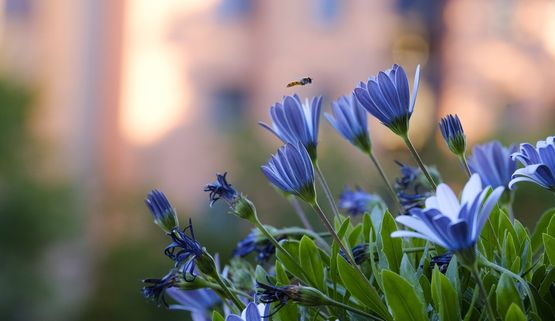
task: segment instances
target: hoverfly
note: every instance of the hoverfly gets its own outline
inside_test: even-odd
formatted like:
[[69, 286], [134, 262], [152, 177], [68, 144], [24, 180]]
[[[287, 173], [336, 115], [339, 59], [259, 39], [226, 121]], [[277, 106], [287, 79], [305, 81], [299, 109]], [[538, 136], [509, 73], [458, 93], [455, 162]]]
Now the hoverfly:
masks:
[[287, 88], [295, 86], [302, 86], [313, 83], [312, 82], [312, 79], [309, 77], [305, 77], [301, 79], [300, 80], [291, 82], [287, 84]]

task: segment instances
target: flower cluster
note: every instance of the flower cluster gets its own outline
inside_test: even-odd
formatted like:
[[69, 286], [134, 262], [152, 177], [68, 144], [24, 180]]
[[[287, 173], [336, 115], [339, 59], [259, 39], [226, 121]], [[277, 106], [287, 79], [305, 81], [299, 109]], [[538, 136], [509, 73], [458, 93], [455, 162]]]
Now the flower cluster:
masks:
[[[450, 151], [458, 157], [468, 177], [459, 195], [453, 187], [443, 182], [434, 166], [426, 166], [410, 139], [408, 132], [420, 81], [420, 67], [416, 68], [411, 95], [408, 77], [401, 65], [393, 65], [391, 69], [380, 72], [354, 88], [353, 92], [331, 103], [331, 113], [324, 113], [327, 120], [342, 137], [369, 157], [390, 195], [388, 205], [376, 194], [367, 192], [360, 187], [343, 189], [337, 203], [319, 165], [317, 149], [322, 97], [313, 97], [304, 101], [297, 95], [286, 96], [270, 108], [271, 125], [259, 123], [284, 143], [261, 168], [263, 175], [290, 203], [305, 228], [290, 226], [277, 228], [262, 224], [253, 202], [228, 182], [227, 172], [216, 175], [216, 180], [206, 185], [210, 208], [220, 199], [228, 205], [231, 213], [253, 225], [253, 229], [235, 246], [231, 260], [220, 269], [218, 255], [213, 256], [195, 237], [191, 220], [185, 228], [180, 228], [176, 210], [162, 192], [153, 189], [144, 200], [156, 223], [172, 242], [163, 251], [173, 262], [169, 273], [161, 278], [145, 279], [142, 293], [149, 301], [174, 309], [190, 311], [194, 321], [331, 320], [503, 320], [552, 319], [554, 311], [553, 272], [555, 265], [555, 224], [554, 209], [547, 212], [532, 234], [514, 217], [512, 210], [516, 184], [527, 180], [555, 193], [555, 135], [538, 142], [535, 147], [527, 143], [505, 147], [498, 141], [475, 145], [467, 159], [467, 140], [458, 115], [448, 115], [440, 120], [439, 129]], [[391, 183], [374, 153], [368, 128], [368, 113], [376, 118], [404, 141], [418, 167], [398, 163], [401, 175]], [[315, 230], [308, 217], [311, 213], [319, 219], [324, 231]], [[317, 181], [322, 185], [323, 198], [316, 186]], [[333, 219], [328, 218], [327, 207], [333, 211]], [[279, 207], [279, 213], [290, 211], [285, 207]], [[329, 206], [320, 206], [324, 198]]]

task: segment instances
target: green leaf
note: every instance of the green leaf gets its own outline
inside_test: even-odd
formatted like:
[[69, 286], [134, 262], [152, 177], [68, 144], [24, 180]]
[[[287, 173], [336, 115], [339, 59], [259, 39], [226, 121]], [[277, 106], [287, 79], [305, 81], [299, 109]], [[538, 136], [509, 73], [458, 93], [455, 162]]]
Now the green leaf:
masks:
[[516, 287], [511, 277], [507, 274], [503, 273], [500, 278], [496, 290], [496, 294], [497, 310], [500, 315], [505, 315], [512, 304], [516, 304], [517, 306], [522, 307], [522, 302], [520, 296]]
[[542, 245], [542, 233], [546, 233], [548, 225], [550, 225], [550, 222], [555, 215], [555, 208], [552, 208], [543, 213], [539, 220], [536, 224], [534, 231], [531, 238], [532, 242], [532, 251], [535, 253]]
[[276, 285], [281, 286], [290, 284], [290, 281], [285, 270], [285, 269], [282, 264], [278, 261], [275, 262], [276, 280]]
[[455, 289], [447, 277], [440, 272], [437, 266], [433, 270], [432, 276], [431, 289], [435, 309], [439, 314], [439, 319], [442, 321], [456, 321], [461, 319], [459, 305], [459, 299]]
[[390, 308], [396, 321], [427, 321], [428, 318], [425, 312], [425, 307], [423, 301], [417, 294], [413, 286], [399, 275], [394, 272], [385, 269], [382, 273], [382, 280], [384, 288], [384, 292], [388, 305]]
[[555, 268], [551, 268], [542, 281], [538, 291], [541, 296], [544, 297], [548, 294], [548, 292], [553, 285], [555, 281]]
[[224, 318], [218, 311], [214, 310], [212, 314], [212, 321], [224, 321]]
[[527, 321], [527, 318], [525, 314], [524, 314], [519, 306], [515, 304], [511, 304], [507, 311], [504, 321]]
[[348, 237], [348, 243], [351, 248], [361, 243], [360, 238], [361, 235], [363, 230], [363, 226], [360, 224], [358, 224], [350, 233]]
[[320, 255], [319, 250], [313, 240], [306, 236], [303, 236], [301, 239], [298, 254], [300, 263], [308, 277], [310, 278], [310, 284], [317, 288], [325, 293], [327, 292], [327, 287], [324, 286], [325, 282], [324, 277], [324, 268], [322, 260]]
[[[287, 271], [293, 275], [301, 280], [305, 280], [305, 277], [303, 273], [295, 263], [286, 255], [278, 248], [277, 248], [276, 252], [276, 256], [279, 261], [283, 264]], [[299, 254], [299, 242], [295, 240], [287, 240], [279, 242], [283, 248], [294, 258], [298, 252]]]
[[544, 245], [545, 253], [549, 259], [550, 265], [555, 265], [555, 237], [552, 236], [545, 233], [541, 236], [543, 236], [543, 243]]
[[258, 282], [265, 283], [267, 282], [266, 277], [267, 279], [267, 274], [263, 267], [259, 265], [257, 265], [255, 271], [255, 280]]
[[355, 298], [371, 310], [386, 320], [391, 320], [391, 317], [385, 305], [382, 301], [378, 293], [374, 287], [370, 285], [369, 281], [358, 273], [353, 266], [348, 263], [339, 255], [337, 255], [337, 268], [342, 282], [345, 287], [351, 294]]
[[458, 297], [461, 298], [463, 294], [461, 290], [461, 285], [459, 277], [458, 266], [458, 259], [456, 255], [454, 255], [449, 263], [446, 273], [445, 274], [445, 275], [453, 286], [456, 292]]
[[389, 212], [386, 212], [383, 217], [380, 233], [382, 247], [381, 250], [384, 254], [386, 258], [388, 265], [389, 269], [399, 274], [399, 269], [401, 261], [403, 255], [402, 242], [402, 238], [392, 238], [390, 234], [397, 230], [397, 226], [393, 217]]
[[363, 228], [364, 242], [368, 243], [371, 241], [370, 236], [370, 232], [373, 227], [369, 213], [365, 213], [363, 217]]
[[520, 268], [520, 264], [513, 269], [512, 266], [516, 261], [517, 257], [516, 249], [515, 248], [513, 234], [506, 232], [506, 235], [503, 242], [503, 246], [502, 259], [504, 264], [502, 265], [511, 267], [511, 271], [517, 273], [519, 272]]
[[551, 236], [555, 237], [555, 216], [552, 216], [546, 229], [546, 233]]

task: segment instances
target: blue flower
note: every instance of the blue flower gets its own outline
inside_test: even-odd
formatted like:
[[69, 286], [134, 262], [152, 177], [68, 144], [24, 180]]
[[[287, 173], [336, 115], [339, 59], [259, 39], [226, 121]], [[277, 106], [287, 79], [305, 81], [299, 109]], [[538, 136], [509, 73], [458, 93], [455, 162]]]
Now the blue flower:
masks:
[[512, 158], [517, 160], [525, 166], [516, 170], [512, 176], [512, 179], [509, 184], [509, 188], [513, 189], [514, 184], [523, 181], [527, 181], [535, 183], [548, 190], [555, 191], [555, 136], [550, 136], [544, 141], [538, 141], [535, 148], [531, 145], [527, 143], [520, 144], [520, 151], [512, 154]]
[[507, 188], [511, 179], [511, 175], [516, 171], [516, 161], [509, 156], [516, 151], [517, 147], [513, 145], [507, 148], [503, 147], [499, 141], [493, 141], [485, 144], [475, 146], [472, 151], [472, 155], [468, 157], [468, 164], [471, 172], [479, 174], [484, 184], [492, 186], [493, 188], [501, 186]]
[[497, 187], [492, 192], [490, 187], [483, 188], [479, 175], [473, 174], [465, 186], [459, 202], [455, 194], [446, 184], [439, 184], [435, 196], [429, 197], [426, 201], [426, 209], [412, 208], [409, 215], [397, 216], [396, 221], [414, 230], [415, 231], [397, 231], [392, 233], [391, 237], [414, 237], [428, 240], [460, 256], [462, 263], [468, 266], [474, 264], [476, 257], [475, 246], [482, 229], [490, 214], [500, 197], [504, 189], [503, 187]]
[[234, 315], [232, 314], [227, 316], [225, 320], [228, 321], [267, 321], [268, 317], [269, 305], [261, 304], [257, 305], [252, 302], [247, 305], [246, 309], [242, 312], [241, 316]]
[[266, 165], [261, 166], [262, 171], [271, 183], [286, 193], [294, 195], [309, 203], [314, 203], [316, 196], [314, 182], [314, 169], [309, 155], [303, 145], [299, 144], [297, 145], [287, 144], [279, 148], [277, 153], [273, 155]]
[[[366, 243], [362, 243], [357, 245], [352, 248], [351, 252], [356, 264], [360, 265], [364, 262], [370, 258], [369, 247], [370, 246]], [[348, 261], [348, 257], [344, 254], [343, 250], [340, 250], [339, 253], [344, 259]]]
[[365, 192], [362, 188], [358, 187], [354, 190], [346, 187], [340, 196], [339, 203], [339, 208], [346, 210], [347, 213], [354, 216], [362, 214], [371, 210], [373, 206], [381, 204], [381, 199], [379, 196], [371, 194]]
[[[194, 280], [195, 274], [195, 261], [203, 255], [203, 250], [199, 242], [196, 241], [191, 220], [189, 220], [189, 226], [182, 230], [175, 229], [169, 234], [173, 241], [172, 243], [165, 248], [164, 252], [166, 256], [175, 261], [175, 266], [183, 272], [186, 281], [190, 281]], [[187, 235], [186, 231], [189, 231], [190, 235]], [[192, 276], [192, 280], [187, 278]]]
[[214, 182], [205, 186], [204, 191], [209, 193], [210, 206], [212, 206], [217, 200], [222, 199], [226, 200], [229, 204], [233, 204], [237, 200], [239, 193], [234, 189], [232, 185], [227, 182], [226, 178], [227, 172], [222, 175], [217, 173], [217, 180]]
[[253, 229], [245, 238], [237, 243], [236, 247], [233, 252], [233, 256], [245, 257], [251, 253], [256, 253], [256, 261], [260, 264], [268, 261], [269, 258], [275, 254], [275, 246], [267, 239], [261, 234], [258, 229]]
[[160, 191], [155, 189], [150, 192], [145, 200], [145, 203], [150, 210], [154, 218], [154, 222], [165, 231], [168, 233], [173, 229], [178, 227], [178, 220], [176, 214], [176, 210], [172, 206], [165, 195]]
[[162, 303], [166, 307], [168, 306], [167, 302], [165, 298], [166, 291], [170, 288], [174, 286], [178, 283], [180, 279], [178, 275], [177, 271], [172, 269], [170, 272], [161, 279], [145, 279], [141, 282], [148, 284], [142, 288], [142, 293], [145, 298], [152, 302], [157, 304], [158, 306]]
[[333, 116], [325, 112], [325, 116], [332, 126], [347, 140], [352, 144], [360, 149], [364, 152], [369, 153], [371, 149], [371, 141], [368, 133], [367, 116], [366, 110], [361, 107], [354, 94], [351, 96], [342, 96], [336, 101], [332, 103], [332, 108]]
[[432, 257], [430, 261], [430, 269], [434, 269], [436, 265], [441, 273], [446, 273], [449, 266], [449, 264], [453, 256], [453, 254], [449, 252], [443, 254]]
[[285, 143], [296, 145], [299, 141], [306, 149], [314, 162], [317, 156], [316, 150], [318, 137], [319, 119], [321, 109], [322, 97], [313, 97], [309, 103], [308, 98], [303, 105], [300, 99], [296, 94], [292, 96], [285, 96], [282, 103], [278, 102], [270, 108], [270, 114], [272, 121], [272, 127], [261, 121], [259, 124], [273, 133]]
[[171, 287], [166, 290], [167, 295], [171, 297], [176, 303], [169, 306], [170, 309], [175, 310], [181, 310], [190, 311], [192, 321], [212, 321], [211, 314], [215, 305], [220, 303], [221, 301], [214, 291], [210, 289], [182, 290], [175, 287]]
[[466, 148], [466, 137], [464, 133], [462, 125], [457, 115], [448, 115], [441, 119], [439, 124], [442, 135], [449, 148], [455, 155], [460, 156], [464, 155]]
[[419, 84], [420, 67], [417, 65], [413, 87], [412, 96], [410, 96], [409, 87], [407, 76], [404, 70], [401, 66], [394, 64], [392, 68], [386, 71], [379, 72], [377, 76], [370, 77], [367, 83], [360, 83], [358, 87], [354, 89], [354, 94], [362, 106], [382, 123], [393, 131], [397, 135], [404, 136], [408, 133], [409, 120], [413, 112]]

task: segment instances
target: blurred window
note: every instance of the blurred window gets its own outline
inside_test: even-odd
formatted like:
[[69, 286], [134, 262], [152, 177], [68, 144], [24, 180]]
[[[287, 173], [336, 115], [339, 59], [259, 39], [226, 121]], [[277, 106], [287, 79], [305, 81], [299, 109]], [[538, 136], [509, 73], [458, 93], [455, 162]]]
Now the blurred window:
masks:
[[250, 15], [253, 9], [253, 0], [221, 0], [220, 4], [218, 8], [218, 13], [220, 17], [225, 18], [244, 18]]
[[32, 8], [32, 4], [33, 0], [5, 0], [4, 5], [4, 11], [7, 18], [14, 18], [19, 19], [26, 18], [31, 15]]
[[212, 111], [212, 115], [217, 124], [219, 129], [224, 132], [232, 131], [243, 125], [246, 114], [248, 97], [246, 91], [240, 88], [232, 87], [222, 88], [217, 90], [214, 96], [214, 107]]
[[339, 16], [339, 12], [340, 0], [315, 0], [316, 8], [315, 12], [318, 19], [322, 22], [326, 24], [330, 24], [336, 22]]

